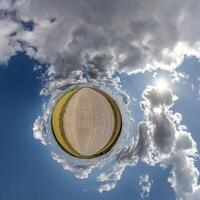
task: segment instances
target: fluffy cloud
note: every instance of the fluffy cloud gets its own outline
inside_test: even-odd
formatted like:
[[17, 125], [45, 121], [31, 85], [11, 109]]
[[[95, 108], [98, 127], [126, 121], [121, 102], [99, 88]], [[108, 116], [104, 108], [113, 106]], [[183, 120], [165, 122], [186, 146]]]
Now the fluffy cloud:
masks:
[[[114, 2], [110, 0], [80, 0], [76, 1], [70, 0], [60, 0], [56, 1], [50, 0], [29, 0], [7, 1], [1, 0], [0, 5], [0, 62], [6, 62], [19, 51], [25, 51], [27, 55], [36, 59], [48, 68], [43, 75], [45, 84], [41, 92], [42, 96], [49, 94], [55, 95], [56, 90], [78, 82], [83, 82], [84, 71], [80, 66], [87, 65], [87, 76], [95, 82], [99, 80], [114, 84], [120, 80], [113, 79], [112, 73], [116, 71], [130, 73], [143, 72], [147, 70], [154, 70], [159, 68], [172, 71], [181, 64], [185, 56], [195, 55], [200, 58], [200, 36], [199, 15], [200, 4], [199, 0], [151, 0], [147, 2], [143, 0], [124, 1], [118, 0]], [[197, 151], [196, 144], [187, 130], [181, 123], [181, 114], [172, 112], [172, 106], [177, 98], [170, 89], [161, 90], [153, 86], [148, 86], [143, 93], [141, 107], [144, 113], [144, 120], [138, 124], [138, 137], [129, 144], [124, 146], [115, 156], [115, 165], [107, 172], [103, 172], [97, 177], [97, 181], [103, 182], [99, 189], [100, 193], [114, 188], [121, 177], [126, 166], [133, 166], [140, 159], [150, 165], [161, 164], [172, 168], [169, 181], [176, 194], [178, 199], [197, 200], [200, 193], [198, 182], [199, 172], [195, 166], [195, 161], [197, 157]], [[84, 166], [68, 162], [57, 154], [53, 154], [53, 158], [63, 165], [64, 169], [74, 172], [77, 177], [85, 179], [96, 165]], [[44, 132], [49, 112], [42, 117], [38, 117], [33, 128], [35, 138], [41, 140], [43, 144], [48, 144], [48, 140]], [[130, 99], [122, 92], [125, 101]]]
[[46, 132], [45, 128], [47, 123], [47, 122], [44, 117], [40, 117], [40, 115], [35, 121], [33, 127], [33, 131], [35, 139], [36, 139], [40, 140], [42, 144], [47, 145], [49, 143], [47, 138], [45, 134]]
[[[155, 164], [159, 163], [172, 168], [171, 172], [171, 176], [169, 177], [169, 181], [176, 194], [177, 199], [181, 199], [185, 200], [192, 199], [197, 200], [198, 198], [194, 196], [198, 191], [199, 186], [198, 183], [199, 172], [195, 165], [195, 161], [198, 157], [196, 143], [191, 136], [191, 134], [187, 131], [185, 126], [180, 124], [182, 119], [181, 114], [177, 113], [173, 113], [171, 109], [173, 103], [176, 99], [171, 90], [167, 88], [162, 90], [156, 87], [148, 86], [143, 95], [144, 100], [141, 102], [141, 106], [144, 112], [145, 124], [146, 122], [148, 128], [143, 130], [147, 133], [142, 133], [149, 135], [148, 140], [150, 137], [147, 153], [143, 155], [144, 161], [150, 164]], [[156, 100], [155, 99], [155, 90], [158, 92]]]
[[7, 63], [11, 56], [15, 55], [17, 50], [19, 49], [18, 45], [15, 44], [14, 40], [15, 36], [15, 32], [19, 29], [19, 25], [18, 24], [14, 22], [9, 19], [0, 19], [0, 55], [0, 63]]
[[151, 180], [148, 174], [144, 175], [143, 175], [139, 177], [139, 184], [141, 187], [141, 194], [140, 194], [142, 199], [147, 198], [149, 197], [150, 189], [151, 191], [151, 186], [153, 182], [153, 180]]
[[[118, 83], [120, 82], [119, 78], [117, 77], [110, 82], [106, 80], [115, 92], [112, 93], [111, 89], [106, 88], [104, 84], [98, 84], [98, 87], [103, 90], [109, 91], [110, 93], [115, 99], [119, 103], [121, 110], [122, 115], [123, 113], [123, 127], [120, 136], [120, 138], [113, 149], [106, 154], [99, 157], [88, 160], [84, 159], [79, 159], [71, 156], [67, 154], [60, 149], [52, 136], [51, 132], [52, 132], [50, 123], [51, 117], [51, 112], [57, 100], [66, 90], [58, 90], [52, 94], [50, 98], [48, 104], [43, 105], [43, 115], [39, 116], [35, 121], [33, 127], [34, 137], [39, 140], [40, 140], [42, 144], [46, 145], [50, 145], [52, 153], [52, 158], [60, 164], [61, 164], [64, 170], [71, 172], [78, 178], [83, 179], [88, 178], [92, 171], [97, 168], [102, 171], [107, 164], [110, 163], [113, 165], [112, 163], [117, 156], [121, 162], [121, 174], [122, 174], [126, 166], [122, 162], [126, 161], [130, 163], [129, 159], [126, 156], [126, 150], [122, 145], [127, 138], [128, 133], [126, 129], [129, 129], [129, 124], [132, 123], [132, 117], [128, 108], [129, 97], [122, 89]], [[102, 184], [98, 190], [100, 192], [107, 191], [114, 188], [117, 183], [120, 179], [119, 170], [119, 165], [117, 165], [116, 172], [117, 173], [106, 179], [107, 180], [111, 180], [114, 182], [110, 183]], [[77, 85], [70, 86], [68, 82], [68, 90], [72, 89]], [[81, 74], [80, 81], [84, 85], [84, 79]], [[102, 174], [100, 178], [99, 176], [99, 181], [103, 179], [103, 175]], [[124, 160], [122, 159], [124, 155]], [[77, 82], [73, 84], [77, 84]]]
[[98, 163], [94, 164], [83, 164], [77, 163], [67, 160], [63, 157], [53, 152], [52, 154], [52, 158], [63, 166], [63, 169], [74, 173], [77, 178], [82, 179], [88, 178], [89, 174], [91, 173], [92, 169], [97, 167], [98, 165]]
[[98, 189], [98, 191], [102, 193], [102, 192], [111, 190], [112, 189], [117, 185], [117, 183], [121, 178], [126, 167], [129, 166], [135, 166], [138, 161], [138, 157], [135, 155], [134, 150], [134, 142], [133, 142], [129, 145], [127, 145], [123, 148], [122, 148], [120, 152], [116, 155], [114, 165], [110, 168], [108, 172], [103, 172], [97, 176], [97, 181], [102, 182], [107, 182], [106, 184], [102, 184]]
[[[198, 195], [200, 190], [200, 186], [198, 185], [199, 171], [195, 166], [195, 162], [198, 157], [197, 146], [191, 135], [187, 130], [185, 126], [181, 124], [182, 118], [181, 113], [173, 113], [172, 109], [173, 105], [177, 98], [169, 88], [161, 88], [157, 86], [147, 86], [142, 95], [143, 100], [140, 103], [141, 108], [144, 113], [144, 119], [138, 125], [138, 136], [114, 154], [110, 155], [112, 157], [105, 157], [91, 163], [85, 162], [80, 162], [68, 159], [64, 156], [54, 153], [52, 155], [55, 160], [62, 165], [64, 169], [73, 172], [77, 178], [87, 178], [94, 168], [102, 168], [108, 161], [112, 161], [113, 165], [107, 170], [104, 169], [97, 177], [97, 181], [101, 183], [98, 189], [100, 193], [111, 190], [116, 186], [127, 166], [135, 166], [139, 160], [144, 162], [149, 165], [154, 165], [158, 164], [166, 167], [170, 167], [171, 171], [168, 180], [175, 192], [178, 199], [189, 200], [198, 200]], [[47, 135], [45, 134], [47, 130], [43, 130], [48, 127], [48, 112], [44, 112], [47, 114], [44, 118], [40, 117], [36, 120], [34, 127], [34, 134], [36, 138], [41, 140], [44, 144], [48, 144]], [[140, 179], [141, 186], [144, 182], [145, 185], [142, 190], [143, 197], [147, 196], [150, 191], [151, 184], [149, 184], [151, 180], [145, 177]]]
[[113, 189], [113, 187], [114, 189], [116, 185], [114, 184], [116, 183], [112, 183], [108, 184], [105, 184], [100, 186], [98, 190], [100, 193], [104, 192], [105, 191], [109, 191]]
[[[158, 86], [147, 86], [142, 95], [143, 99], [141, 102], [141, 108], [144, 113], [144, 120], [138, 124], [138, 135], [135, 141], [134, 140], [128, 145], [124, 147], [118, 155], [114, 166], [110, 169], [108, 173], [104, 172], [97, 177], [97, 181], [108, 182], [105, 190], [109, 189], [108, 185], [116, 183], [121, 177], [126, 166], [132, 166], [136, 164], [138, 160], [138, 158], [149, 165], [154, 165], [159, 164], [159, 165], [171, 168], [171, 174], [168, 180], [175, 192], [178, 200], [197, 200], [200, 186], [198, 185], [199, 171], [195, 166], [195, 162], [198, 157], [197, 146], [190, 133], [187, 131], [185, 126], [181, 124], [182, 117], [180, 113], [173, 113], [172, 108], [174, 102], [177, 98], [168, 87], [161, 90]], [[149, 193], [151, 183], [148, 188]], [[144, 190], [145, 193], [148, 190]], [[142, 180], [147, 180], [143, 178]], [[102, 192], [101, 186], [100, 188]]]
[[[199, 57], [200, 31], [198, 24], [200, 4], [198, 0], [185, 1], [175, 0], [151, 0], [147, 2], [143, 0], [139, 1], [133, 0], [118, 1], [106, 0], [101, 1], [95, 0], [79, 0], [75, 2], [71, 0], [57, 0], [59, 1], [45, 0], [41, 1], [37, 0], [20, 0], [18, 1], [1, 1], [0, 7], [2, 12], [9, 10], [6, 15], [2, 15], [0, 22], [10, 19], [9, 26], [2, 25], [6, 33], [0, 36], [4, 42], [1, 53], [0, 61], [6, 61], [18, 50], [24, 51], [31, 57], [33, 57], [46, 65], [51, 74], [51, 78], [48, 84], [55, 80], [60, 82], [71, 77], [83, 64], [88, 65], [88, 72], [91, 78], [98, 79], [115, 70], [131, 73], [160, 68], [168, 70], [172, 70], [178, 66], [187, 55], [194, 55]], [[15, 34], [14, 41], [10, 43], [10, 35], [15, 29]], [[20, 25], [19, 29], [14, 28], [16, 24]]]

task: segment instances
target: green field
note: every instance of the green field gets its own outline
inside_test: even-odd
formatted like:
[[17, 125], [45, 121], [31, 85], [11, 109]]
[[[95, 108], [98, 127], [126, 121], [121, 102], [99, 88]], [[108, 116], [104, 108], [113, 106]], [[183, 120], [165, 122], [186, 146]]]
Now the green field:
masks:
[[113, 113], [115, 117], [114, 127], [113, 131], [112, 136], [106, 145], [99, 151], [93, 155], [88, 156], [80, 154], [80, 153], [75, 150], [67, 139], [64, 133], [63, 124], [63, 117], [65, 110], [66, 107], [71, 98], [80, 88], [76, 88], [68, 92], [61, 97], [56, 103], [52, 113], [51, 122], [54, 137], [63, 150], [75, 157], [83, 158], [87, 159], [97, 157], [104, 154], [110, 150], [112, 148], [120, 134], [122, 125], [122, 120], [120, 111], [116, 103], [109, 95], [102, 91], [98, 89], [94, 88], [91, 88], [102, 94], [109, 102], [111, 107], [112, 107]]

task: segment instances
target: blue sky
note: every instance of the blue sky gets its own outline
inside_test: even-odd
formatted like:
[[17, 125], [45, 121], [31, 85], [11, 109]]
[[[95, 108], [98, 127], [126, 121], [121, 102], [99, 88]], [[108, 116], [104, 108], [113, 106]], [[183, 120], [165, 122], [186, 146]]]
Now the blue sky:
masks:
[[[153, 180], [152, 188], [148, 199], [158, 199], [158, 195], [162, 195], [163, 200], [175, 199], [174, 193], [167, 181], [170, 172], [168, 168], [164, 170], [157, 166], [151, 167], [141, 162], [134, 167], [127, 167], [121, 179], [114, 190], [101, 194], [97, 192], [98, 183], [97, 183], [93, 174], [89, 179], [83, 180], [76, 179], [73, 174], [62, 169], [62, 167], [51, 158], [50, 152], [50, 148], [44, 146], [38, 141], [34, 139], [32, 129], [34, 121], [41, 112], [41, 105], [46, 99], [38, 95], [42, 85], [41, 81], [37, 78], [40, 74], [33, 72], [32, 68], [37, 62], [29, 58], [25, 54], [21, 53], [12, 58], [7, 65], [1, 65], [0, 78], [0, 88], [1, 96], [0, 100], [1, 110], [1, 144], [0, 146], [2, 154], [1, 171], [1, 178], [0, 185], [2, 189], [0, 195], [0, 199], [6, 199], [10, 200], [19, 199], [74, 199], [128, 199], [140, 199], [139, 175], [144, 174], [148, 174]], [[184, 123], [188, 128], [197, 143], [200, 141], [198, 115], [200, 107], [197, 98], [197, 93], [190, 88], [192, 83], [198, 88], [197, 75], [194, 69], [198, 69], [199, 65], [197, 59], [192, 58], [186, 60], [181, 67], [183, 71], [189, 73], [190, 77], [187, 84], [177, 83], [172, 86], [179, 98], [174, 107], [174, 109], [182, 113]], [[141, 79], [133, 76], [128, 77], [123, 78], [126, 82], [127, 91], [132, 95], [140, 98], [140, 94], [143, 90], [145, 85], [139, 84]], [[152, 75], [150, 72], [146, 78], [147, 83], [152, 80]], [[142, 119], [135, 117], [135, 124]], [[136, 102], [134, 111], [138, 110]], [[133, 114], [137, 117], [137, 111]], [[200, 165], [198, 161], [197, 165], [200, 169]]]
[[[199, 14], [200, 4], [199, 0], [151, 0], [147, 2], [142, 0], [128, 1], [114, 0], [56, 0], [32, 0], [26, 1], [0, 0], [0, 120], [1, 136], [0, 147], [2, 158], [0, 168], [1, 172], [0, 185], [1, 189], [0, 196], [1, 200], [36, 199], [100, 199], [127, 200], [131, 199], [170, 200], [199, 200], [200, 192], [200, 163], [199, 159], [200, 143], [199, 115], [200, 111], [200, 37]], [[53, 138], [49, 122], [51, 118], [50, 114], [56, 99], [68, 89], [81, 84], [87, 84], [101, 88], [110, 93], [120, 106], [123, 119], [123, 127], [120, 140], [110, 152], [101, 157], [86, 161], [72, 157], [62, 150]], [[86, 73], [88, 80], [85, 79]]]

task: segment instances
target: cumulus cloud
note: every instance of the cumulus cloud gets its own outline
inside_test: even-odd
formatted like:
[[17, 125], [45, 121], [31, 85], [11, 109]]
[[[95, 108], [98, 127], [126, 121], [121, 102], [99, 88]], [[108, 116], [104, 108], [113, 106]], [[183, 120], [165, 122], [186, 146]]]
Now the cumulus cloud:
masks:
[[141, 188], [141, 192], [140, 194], [142, 199], [150, 197], [149, 196], [150, 192], [153, 181], [149, 176], [148, 174], [144, 175], [141, 175], [139, 178], [139, 184]]
[[101, 193], [105, 191], [108, 191], [116, 187], [117, 183], [121, 178], [126, 167], [129, 166], [134, 166], [138, 162], [138, 158], [134, 153], [134, 142], [132, 142], [131, 145], [127, 145], [123, 148], [120, 151], [116, 156], [115, 159], [114, 165], [110, 168], [108, 172], [103, 172], [97, 176], [97, 181], [102, 182], [107, 182], [106, 184], [102, 184], [98, 189]]
[[[16, 45], [14, 41], [15, 33], [19, 28], [18, 24], [14, 22], [9, 19], [1, 19], [1, 16], [0, 17], [0, 53], [0, 63], [7, 63], [11, 56], [15, 55], [17, 50], [19, 49], [18, 45]], [[0, 14], [1, 15], [1, 12]]]
[[[5, 63], [19, 51], [23, 51], [29, 56], [39, 61], [41, 65], [46, 65], [46, 70], [42, 77], [44, 81], [44, 87], [41, 91], [40, 95], [56, 95], [55, 91], [60, 90], [75, 83], [87, 81], [84, 77], [84, 71], [81, 66], [85, 65], [87, 69], [87, 75], [93, 82], [97, 81], [108, 82], [119, 89], [119, 80], [111, 75], [116, 71], [130, 73], [143, 72], [147, 70], [155, 70], [159, 68], [173, 72], [181, 63], [186, 55], [200, 57], [200, 37], [199, 14], [200, 4], [199, 0], [167, 0], [151, 0], [147, 2], [143, 0], [124, 1], [118, 0], [114, 2], [110, 0], [80, 0], [76, 1], [70, 0], [60, 0], [56, 1], [50, 0], [29, 0], [7, 1], [1, 0], [0, 5], [0, 62]], [[172, 107], [177, 98], [169, 88], [162, 91], [154, 86], [147, 86], [142, 95], [141, 108], [144, 113], [144, 119], [138, 124], [138, 136], [119, 151], [114, 158], [115, 163], [111, 169], [98, 175], [96, 180], [103, 183], [99, 189], [100, 193], [114, 188], [121, 177], [126, 166], [134, 166], [140, 159], [150, 165], [160, 164], [171, 167], [171, 174], [169, 178], [169, 182], [176, 193], [178, 199], [197, 200], [200, 193], [198, 182], [199, 172], [195, 165], [195, 161], [198, 157], [196, 144], [191, 135], [181, 121], [181, 114], [173, 112]], [[85, 179], [96, 165], [84, 166], [67, 162], [61, 155], [53, 154], [53, 158], [63, 165], [64, 169], [74, 172], [77, 177]], [[49, 144], [48, 137], [44, 134], [49, 112], [36, 120], [33, 129], [35, 138], [40, 139], [43, 144]], [[121, 95], [128, 104], [129, 98], [123, 90]], [[184, 77], [184, 75], [173, 73], [175, 79]]]
[[[177, 98], [169, 88], [166, 88], [161, 91], [159, 87], [155, 86], [147, 86], [142, 95], [143, 99], [140, 104], [144, 114], [144, 120], [138, 124], [138, 135], [135, 141], [134, 140], [128, 145], [124, 147], [118, 155], [114, 166], [110, 169], [108, 173], [104, 172], [97, 177], [97, 181], [108, 182], [112, 181], [111, 184], [116, 183], [121, 177], [126, 166], [132, 166], [136, 164], [139, 159], [148, 164], [149, 165], [154, 165], [159, 164], [159, 165], [171, 168], [171, 174], [168, 180], [175, 192], [178, 200], [197, 200], [199, 192], [198, 177], [199, 179], [199, 171], [195, 166], [195, 162], [198, 158], [197, 146], [191, 135], [187, 130], [185, 126], [181, 124], [182, 117], [180, 113], [173, 113], [172, 107]], [[148, 193], [151, 185], [148, 185]], [[144, 191], [144, 196], [146, 191], [147, 187]], [[143, 178], [142, 180], [147, 180]]]
[[[144, 161], [149, 164], [155, 164], [159, 163], [172, 168], [171, 172], [171, 176], [169, 177], [169, 181], [176, 194], [177, 199], [189, 200], [187, 199], [199, 199], [195, 196], [198, 191], [199, 185], [198, 186], [199, 171], [195, 166], [195, 162], [198, 157], [197, 146], [191, 135], [187, 130], [185, 126], [181, 124], [182, 117], [180, 113], [173, 113], [171, 107], [176, 99], [171, 90], [167, 89], [160, 91], [156, 87], [148, 86], [146, 90], [143, 93], [144, 101], [141, 102], [141, 105], [144, 112], [144, 117], [148, 128], [144, 130], [145, 132], [150, 131], [145, 134], [149, 134], [151, 139], [149, 141], [149, 149], [148, 154], [144, 154]], [[155, 101], [155, 92], [156, 88], [158, 91], [157, 99]], [[160, 112], [155, 112], [155, 109], [159, 106], [160, 108]], [[152, 102], [152, 95], [154, 100]], [[167, 100], [160, 100], [164, 98]]]
[[99, 193], [100, 192], [101, 193], [105, 191], [109, 191], [113, 189], [114, 187], [115, 189], [115, 183], [113, 183], [107, 184], [109, 183], [102, 185], [98, 188]]
[[[172, 109], [174, 104], [177, 99], [170, 88], [163, 88], [162, 90], [157, 86], [150, 86], [150, 85], [145, 88], [142, 95], [142, 99], [140, 103], [141, 108], [144, 113], [144, 118], [138, 125], [138, 135], [116, 152], [108, 157], [103, 158], [91, 163], [85, 162], [74, 162], [74, 160], [66, 159], [64, 156], [53, 153], [52, 155], [55, 160], [62, 165], [64, 169], [73, 172], [77, 178], [87, 178], [93, 169], [103, 167], [106, 163], [110, 161], [113, 163], [110, 168], [104, 169], [96, 178], [100, 185], [98, 189], [100, 193], [111, 190], [115, 188], [123, 173], [127, 166], [135, 166], [138, 162], [140, 160], [151, 166], [158, 165], [170, 167], [171, 171], [168, 181], [176, 193], [177, 199], [184, 200], [198, 200], [198, 196], [200, 189], [198, 182], [199, 172], [195, 166], [195, 162], [198, 158], [197, 146], [191, 135], [187, 130], [186, 126], [182, 124], [182, 115], [179, 113], [174, 113]], [[37, 119], [34, 126], [35, 137], [41, 140], [45, 145], [47, 140], [44, 129], [47, 125], [45, 119], [39, 118]], [[147, 184], [142, 190], [143, 197], [146, 197], [150, 191], [151, 185]], [[146, 177], [140, 180], [141, 186], [143, 182], [148, 183], [152, 182], [151, 180], [145, 182]]]
[[42, 144], [47, 145], [48, 143], [48, 141], [45, 132], [46, 134], [45, 126], [46, 128], [46, 124], [47, 122], [44, 117], [38, 116], [38, 117], [35, 121], [33, 125], [33, 131], [35, 139], [40, 140]]
[[[128, 134], [127, 130], [129, 125], [132, 121], [132, 117], [128, 108], [128, 100], [129, 98], [122, 89], [120, 85], [116, 84], [121, 81], [117, 77], [112, 80], [109, 84], [116, 92], [112, 93], [111, 89], [105, 88], [105, 84], [98, 84], [98, 87], [103, 90], [105, 90], [111, 94], [119, 104], [121, 109], [121, 113], [123, 114], [123, 127], [120, 136], [120, 140], [117, 141], [114, 148], [106, 154], [99, 157], [87, 160], [85, 159], [81, 159], [73, 157], [60, 149], [54, 138], [52, 134], [51, 123], [51, 112], [58, 98], [64, 94], [62, 93], [67, 91], [65, 90], [58, 90], [52, 94], [50, 99], [48, 103], [43, 106], [43, 114], [36, 119], [33, 127], [34, 137], [42, 142], [42, 144], [51, 146], [52, 154], [53, 159], [62, 165], [63, 169], [67, 171], [72, 172], [77, 178], [82, 179], [88, 178], [92, 171], [98, 167], [100, 171], [105, 165], [114, 161], [115, 157], [119, 157], [122, 162], [122, 156], [126, 157], [125, 152], [126, 150], [122, 147], [122, 143], [127, 139]], [[108, 179], [114, 181], [108, 184], [102, 184], [98, 190], [100, 192], [107, 191], [114, 188], [118, 180], [120, 180], [121, 175], [119, 175], [119, 165], [116, 169], [116, 174]], [[124, 171], [125, 165], [121, 162], [121, 173]], [[70, 90], [75, 87], [76, 87], [77, 81], [74, 86], [70, 86], [66, 90]], [[99, 180], [103, 178], [102, 174]], [[130, 163], [127, 158], [125, 158], [126, 160]], [[123, 148], [124, 153], [123, 155], [122, 149]], [[84, 83], [81, 84], [84, 85]]]
[[[58, 87], [62, 84], [62, 80], [71, 79], [82, 64], [88, 65], [88, 73], [92, 79], [100, 79], [108, 73], [116, 70], [123, 72], [132, 73], [160, 68], [167, 70], [172, 70], [178, 66], [183, 60], [185, 56], [193, 55], [199, 57], [199, 51], [200, 29], [198, 25], [200, 2], [196, 0], [187, 1], [173, 0], [166, 1], [162, 0], [139, 1], [133, 0], [118, 1], [106, 0], [101, 1], [95, 0], [80, 0], [75, 2], [71, 0], [60, 0], [56, 1], [48, 0], [41, 1], [37, 0], [21, 0], [17, 1], [1, 1], [0, 7], [2, 13], [8, 10], [0, 19], [3, 28], [6, 32], [0, 36], [5, 43], [2, 47], [0, 61], [6, 61], [18, 51], [25, 51], [29, 56], [38, 60], [47, 66], [48, 74], [51, 73], [49, 84], [56, 80], [61, 84], [53, 84]], [[9, 25], [5, 27], [5, 20], [9, 20]], [[10, 36], [14, 32], [11, 43]]]
[[77, 178], [82, 179], [88, 178], [88, 177], [91, 172], [93, 168], [97, 167], [97, 163], [95, 164], [84, 164], [86, 165], [82, 164], [73, 162], [59, 155], [54, 152], [52, 154], [52, 158], [63, 166], [63, 169], [74, 173]]

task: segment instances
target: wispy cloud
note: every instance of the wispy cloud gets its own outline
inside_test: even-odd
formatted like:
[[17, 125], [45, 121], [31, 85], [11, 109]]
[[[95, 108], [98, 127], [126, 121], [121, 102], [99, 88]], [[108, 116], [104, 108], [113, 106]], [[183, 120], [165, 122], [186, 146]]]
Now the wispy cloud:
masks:
[[139, 178], [139, 184], [141, 188], [141, 192], [140, 194], [142, 199], [147, 198], [148, 198], [151, 190], [151, 188], [153, 181], [149, 176], [148, 174], [144, 175], [141, 175]]

